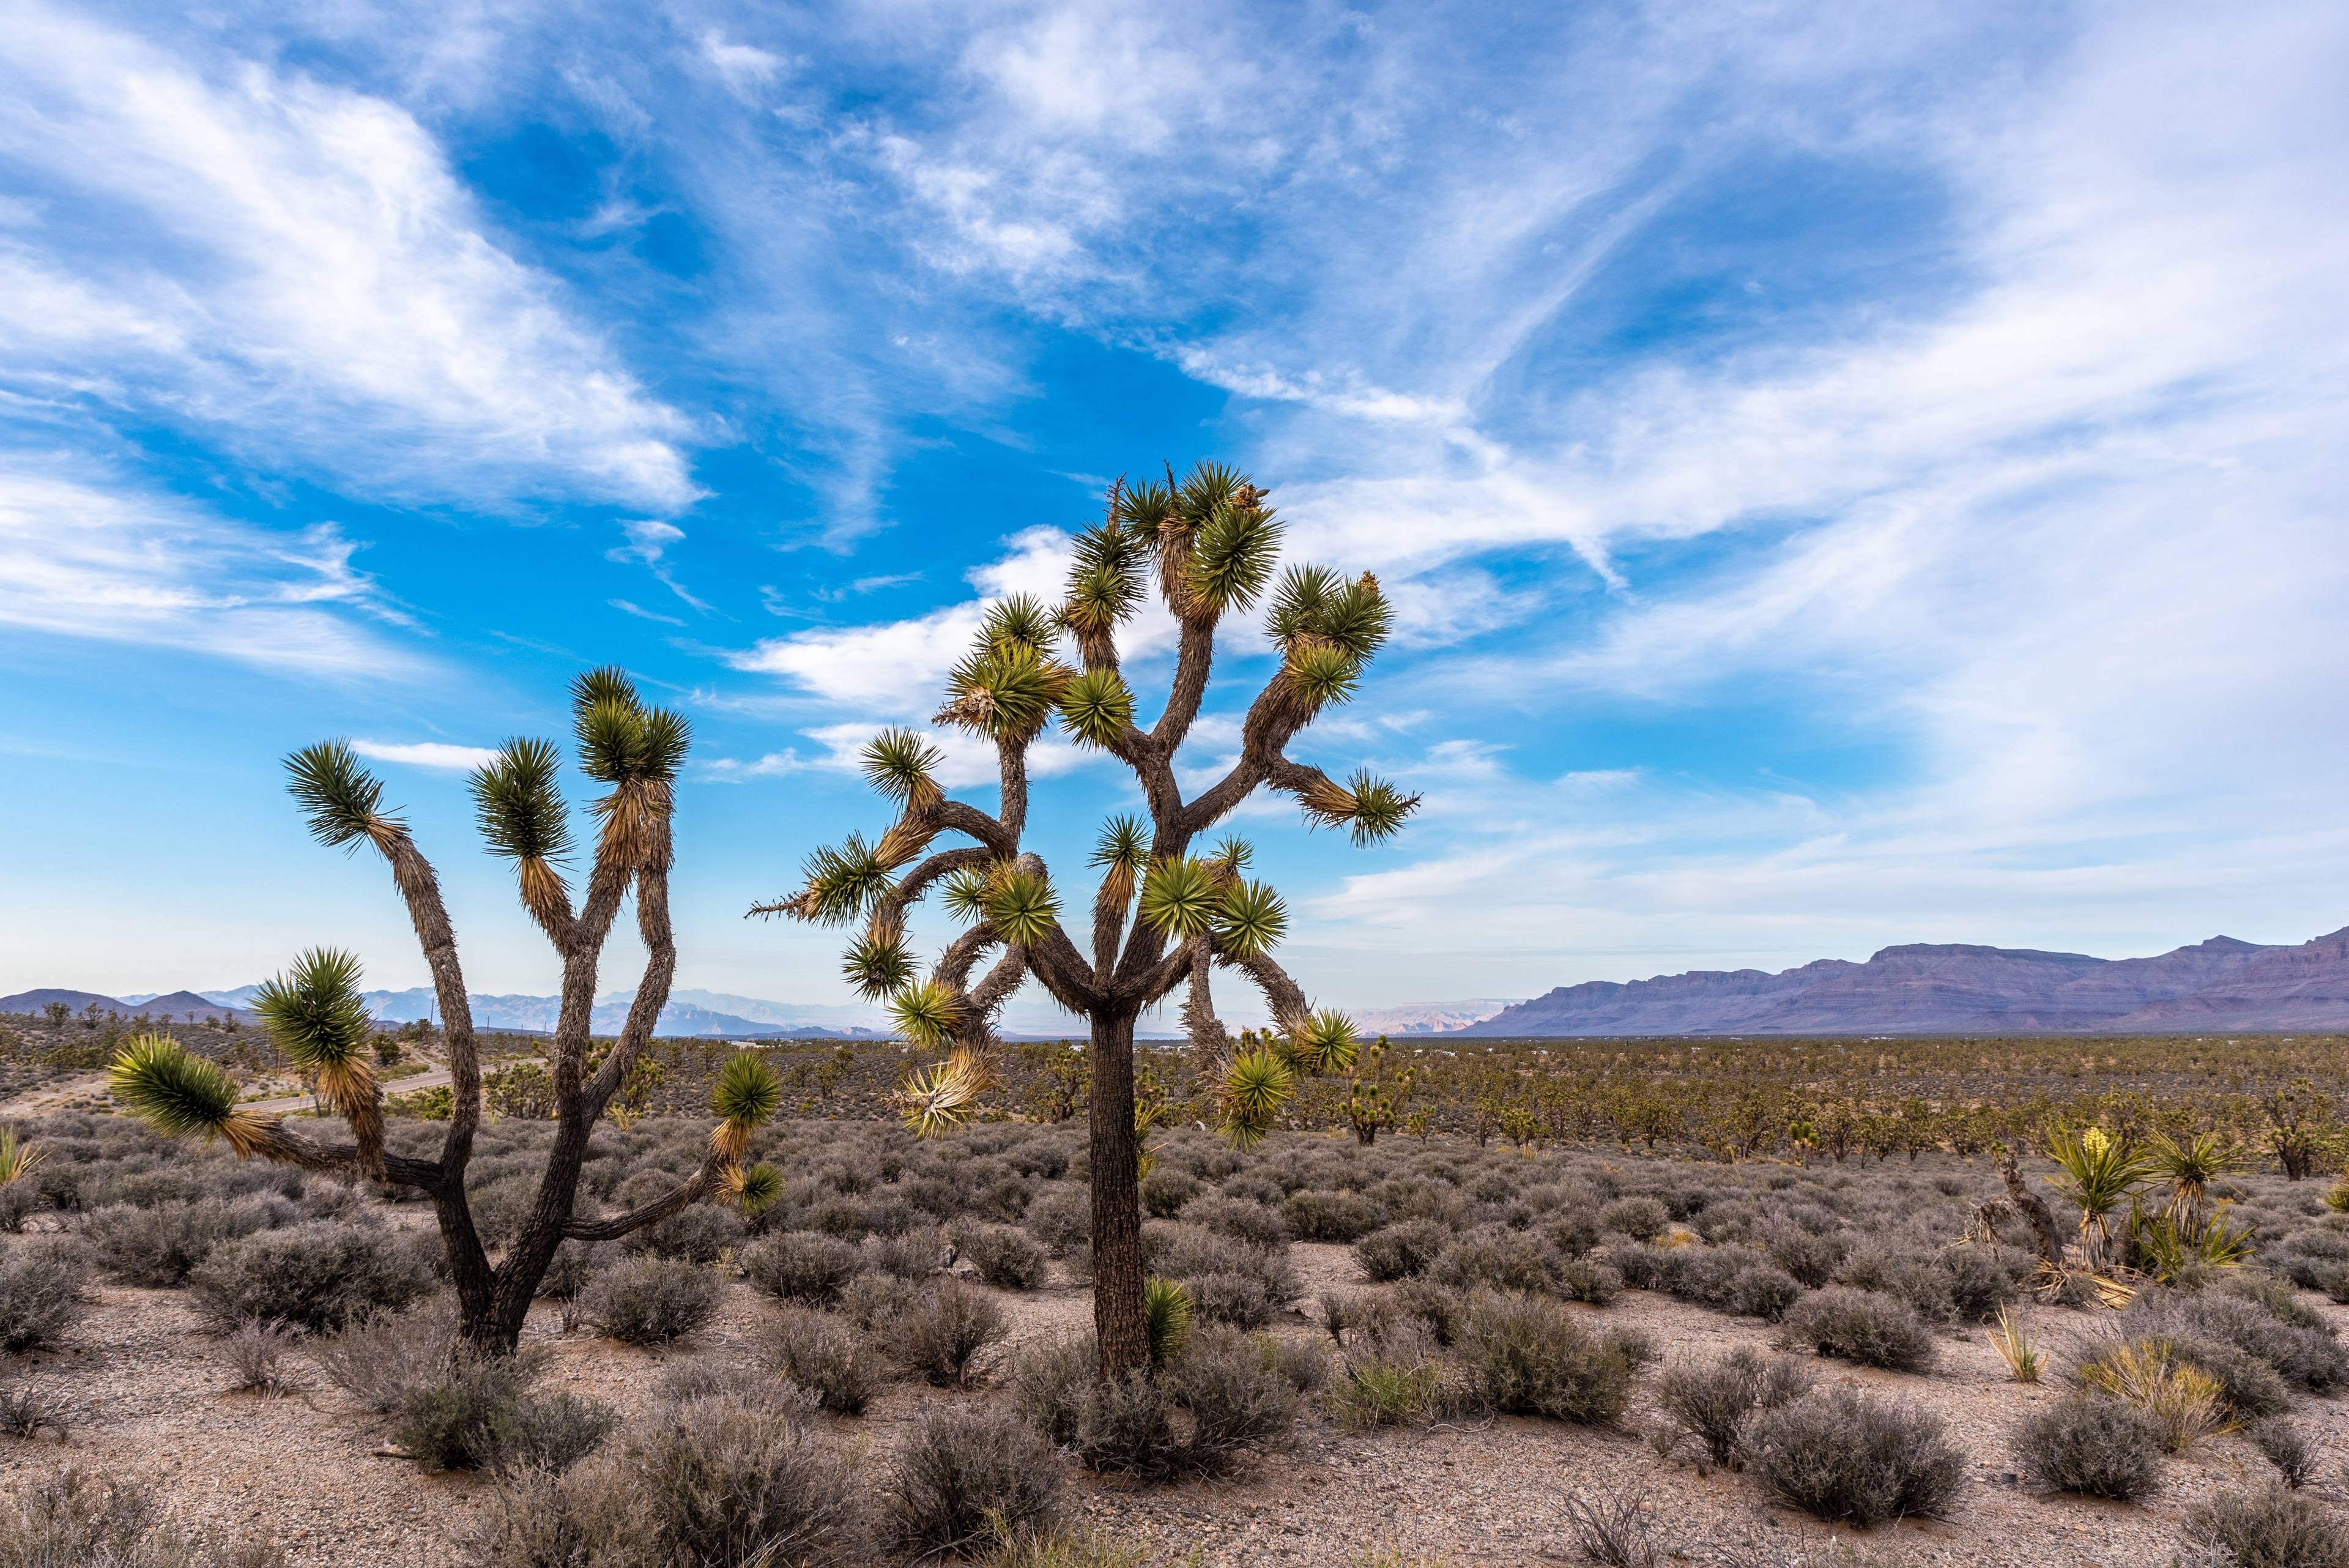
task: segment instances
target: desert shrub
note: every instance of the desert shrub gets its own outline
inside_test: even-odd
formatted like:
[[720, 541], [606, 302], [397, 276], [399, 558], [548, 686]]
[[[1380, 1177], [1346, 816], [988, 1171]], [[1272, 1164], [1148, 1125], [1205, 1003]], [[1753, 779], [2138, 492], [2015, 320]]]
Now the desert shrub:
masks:
[[1561, 1511], [1581, 1560], [1606, 1568], [1661, 1568], [1666, 1551], [1656, 1536], [1644, 1495], [1632, 1487], [1574, 1493], [1565, 1497]]
[[1679, 1280], [1685, 1250], [1665, 1248], [1646, 1243], [1619, 1243], [1610, 1247], [1607, 1257], [1630, 1288], [1647, 1291], [1671, 1291]]
[[607, 1336], [626, 1344], [647, 1345], [671, 1343], [698, 1329], [717, 1312], [721, 1282], [709, 1268], [649, 1254], [641, 1254], [621, 1260], [595, 1276], [579, 1298], [580, 1315]]
[[1773, 1234], [1765, 1244], [1773, 1261], [1806, 1288], [1816, 1289], [1828, 1284], [1849, 1253], [1849, 1239], [1841, 1232], [1814, 1233], [1798, 1228]]
[[1162, 1167], [1154, 1170], [1140, 1184], [1141, 1199], [1145, 1212], [1155, 1218], [1172, 1218], [1207, 1189], [1197, 1178], [1178, 1168]]
[[1757, 1412], [1778, 1407], [1809, 1391], [1810, 1374], [1796, 1362], [1764, 1358], [1750, 1350], [1739, 1349], [1711, 1364], [1684, 1364], [1666, 1368], [1659, 1376], [1656, 1392], [1659, 1408], [1675, 1433], [1695, 1439], [1711, 1465], [1728, 1467], [1739, 1463], [1739, 1447], [1748, 1423]]
[[1526, 1232], [1485, 1229], [1460, 1238], [1444, 1248], [1428, 1271], [1428, 1278], [1460, 1291], [1480, 1288], [1509, 1292], [1548, 1292], [1555, 1288], [1566, 1260], [1544, 1240]]
[[282, 1393], [292, 1385], [285, 1362], [294, 1337], [280, 1324], [250, 1320], [227, 1334], [220, 1347], [220, 1356], [233, 1378], [232, 1391], [251, 1391], [269, 1395]]
[[1847, 1385], [1808, 1395], [1755, 1417], [1744, 1448], [1744, 1462], [1774, 1498], [1826, 1520], [1869, 1527], [1891, 1518], [1945, 1515], [1963, 1487], [1969, 1466], [1963, 1455], [1946, 1440], [1940, 1418], [1912, 1406], [1887, 1402]]
[[1804, 1287], [1791, 1275], [1770, 1262], [1756, 1262], [1739, 1269], [1727, 1282], [1719, 1303], [1723, 1309], [1738, 1315], [1757, 1317], [1771, 1322], [1779, 1322], [1804, 1293]]
[[1260, 1288], [1267, 1316], [1296, 1297], [1299, 1285], [1285, 1243], [1277, 1247], [1262, 1247], [1234, 1235], [1209, 1231], [1195, 1226], [1155, 1224], [1145, 1228], [1144, 1242], [1153, 1272], [1195, 1286], [1207, 1275], [1242, 1275], [1253, 1280]]
[[1266, 1249], [1284, 1247], [1290, 1239], [1288, 1224], [1276, 1209], [1267, 1204], [1220, 1195], [1197, 1200], [1184, 1210], [1184, 1221]]
[[1104, 1386], [1096, 1381], [1088, 1386], [1077, 1406], [1073, 1449], [1081, 1464], [1098, 1472], [1133, 1475], [1146, 1480], [1164, 1480], [1181, 1472], [1181, 1454], [1165, 1394], [1158, 1383], [1139, 1371]]
[[1952, 1277], [1935, 1257], [1899, 1252], [1862, 1251], [1852, 1254], [1836, 1278], [1838, 1284], [1872, 1292], [1907, 1303], [1928, 1324], [1950, 1322], [1956, 1314]]
[[910, 1282], [925, 1280], [938, 1270], [945, 1259], [946, 1244], [942, 1231], [926, 1225], [896, 1235], [869, 1235], [862, 1244], [864, 1262], [869, 1269]]
[[2328, 1323], [2294, 1301], [2283, 1288], [2238, 1272], [2201, 1291], [2147, 1290], [2132, 1303], [2123, 1321], [2131, 1334], [2154, 1334], [2178, 1342], [2200, 1341], [2230, 1345], [2272, 1367], [2290, 1385], [2318, 1393], [2349, 1383], [2349, 1358]]
[[662, 1419], [630, 1425], [599, 1454], [559, 1478], [539, 1471], [517, 1472], [501, 1485], [474, 1551], [483, 1568], [561, 1568], [589, 1562], [600, 1568], [811, 1568], [860, 1560], [865, 1493], [852, 1466], [811, 1432], [803, 1406], [780, 1397], [714, 1395], [679, 1404]]
[[0, 1563], [29, 1568], [285, 1568], [285, 1557], [274, 1548], [259, 1542], [193, 1542], [167, 1521], [153, 1494], [130, 1477], [100, 1479], [72, 1466], [16, 1480], [0, 1496]]
[[1438, 1346], [1449, 1347], [1456, 1342], [1468, 1317], [1468, 1298], [1462, 1293], [1427, 1279], [1405, 1281], [1390, 1293], [1388, 1300], [1399, 1320], [1413, 1323], [1424, 1331]]
[[634, 1250], [694, 1264], [710, 1264], [740, 1244], [746, 1232], [742, 1218], [732, 1210], [711, 1203], [697, 1203], [635, 1232], [627, 1238], [627, 1245]]
[[1252, 1172], [1244, 1171], [1234, 1174], [1220, 1184], [1219, 1191], [1222, 1196], [1276, 1209], [1286, 1198], [1288, 1190], [1277, 1182]]
[[2315, 1479], [2319, 1453], [2303, 1428], [2287, 1417], [2274, 1417], [2253, 1423], [2248, 1433], [2254, 1445], [2274, 1467], [2287, 1486], [2299, 1489]]
[[844, 1286], [863, 1270], [864, 1260], [860, 1249], [838, 1238], [810, 1231], [783, 1231], [760, 1238], [744, 1248], [738, 1260], [745, 1276], [755, 1287], [784, 1300], [812, 1304], [826, 1304], [837, 1299]]
[[0, 1258], [0, 1351], [22, 1353], [47, 1346], [83, 1314], [89, 1272], [87, 1251], [73, 1244], [29, 1239], [11, 1245]]
[[1091, 1200], [1089, 1192], [1080, 1187], [1063, 1186], [1048, 1190], [1032, 1200], [1022, 1221], [1030, 1233], [1057, 1257], [1089, 1249], [1091, 1234]]
[[1618, 1232], [1641, 1241], [1653, 1241], [1663, 1235], [1670, 1226], [1671, 1216], [1662, 1202], [1653, 1197], [1635, 1196], [1619, 1199], [1605, 1205], [1599, 1213], [1599, 1222], [1604, 1230]]
[[1603, 1232], [1593, 1211], [1585, 1204], [1549, 1216], [1537, 1229], [1539, 1234], [1564, 1255], [1578, 1258], [1591, 1251], [1603, 1239]]
[[1258, 1334], [1249, 1342], [1256, 1346], [1266, 1366], [1300, 1395], [1314, 1394], [1326, 1385], [1330, 1375], [1330, 1355], [1318, 1342]]
[[2143, 1412], [2116, 1399], [2077, 1394], [2028, 1415], [2015, 1431], [2012, 1447], [2019, 1467], [2043, 1485], [2054, 1490], [2121, 1501], [2135, 1501], [2157, 1491], [2161, 1484], [2161, 1441], [2154, 1421]]
[[1557, 1293], [1568, 1300], [1603, 1306], [1614, 1301], [1624, 1284], [1620, 1272], [1608, 1263], [1586, 1256], [1573, 1256], [1566, 1259], [1559, 1268], [1556, 1286]]
[[1291, 1234], [1300, 1241], [1348, 1244], [1366, 1236], [1384, 1224], [1387, 1217], [1382, 1207], [1359, 1193], [1306, 1190], [1292, 1195], [1281, 1205], [1280, 1213]]
[[2349, 1530], [2339, 1515], [2316, 1501], [2310, 1494], [2278, 1482], [2220, 1492], [2189, 1510], [2183, 1524], [2188, 1542], [2223, 1553], [2230, 1568], [2349, 1568]]
[[249, 1320], [279, 1321], [293, 1328], [312, 1331], [335, 1329], [371, 1311], [398, 1311], [425, 1294], [432, 1285], [432, 1270], [423, 1249], [383, 1227], [320, 1220], [260, 1232], [219, 1244], [189, 1275], [189, 1288], [201, 1313], [223, 1329]]
[[1449, 1229], [1432, 1220], [1409, 1220], [1384, 1227], [1360, 1240], [1352, 1253], [1364, 1276], [1374, 1282], [1386, 1282], [1421, 1273], [1433, 1262], [1452, 1239]]
[[983, 1282], [1001, 1289], [1019, 1291], [1032, 1290], [1043, 1282], [1048, 1270], [1045, 1251], [1019, 1230], [1009, 1226], [957, 1221], [949, 1233], [959, 1256], [968, 1260]]
[[1049, 1527], [1058, 1509], [1061, 1484], [1054, 1449], [1041, 1436], [1009, 1412], [950, 1407], [932, 1409], [916, 1417], [907, 1439], [894, 1458], [882, 1495], [883, 1542], [902, 1553], [926, 1558], [965, 1554]]
[[71, 1407], [64, 1396], [30, 1383], [15, 1383], [0, 1386], [0, 1432], [21, 1438], [34, 1438], [46, 1428], [62, 1438], [67, 1434]]
[[389, 1414], [412, 1388], [437, 1379], [454, 1349], [456, 1317], [445, 1302], [437, 1302], [406, 1314], [371, 1313], [316, 1341], [315, 1358], [330, 1381], [374, 1414]]
[[560, 1242], [536, 1290], [536, 1296], [557, 1301], [574, 1301], [585, 1289], [601, 1262], [601, 1251], [595, 1243], [573, 1240]]
[[951, 1278], [937, 1282], [893, 1315], [874, 1324], [889, 1355], [935, 1386], [944, 1387], [968, 1386], [978, 1378], [979, 1355], [1006, 1338], [1009, 1328], [1000, 1307], [991, 1299]]
[[869, 1330], [875, 1330], [903, 1314], [922, 1295], [922, 1288], [910, 1282], [886, 1274], [864, 1273], [855, 1277], [841, 1292], [838, 1309], [852, 1321]]
[[1206, 1321], [1242, 1329], [1260, 1328], [1269, 1323], [1277, 1308], [1261, 1279], [1247, 1273], [1216, 1272], [1188, 1276], [1181, 1282], [1188, 1293], [1196, 1315]]
[[1803, 1297], [1785, 1314], [1781, 1338], [1789, 1345], [1808, 1345], [1820, 1355], [1896, 1371], [1922, 1372], [1932, 1366], [1937, 1351], [1930, 1329], [1913, 1306], [1895, 1297], [1847, 1286], [1832, 1286]]
[[75, 1232], [92, 1248], [99, 1271], [120, 1283], [150, 1288], [182, 1286], [191, 1270], [204, 1260], [217, 1244], [289, 1222], [300, 1212], [283, 1199], [254, 1199], [229, 1200], [212, 1199], [173, 1202], [143, 1209], [125, 1204], [108, 1205], [86, 1215]]
[[1325, 1292], [1320, 1298], [1325, 1327], [1331, 1337], [1343, 1343], [1349, 1334], [1378, 1334], [1395, 1318], [1395, 1308], [1387, 1298], [1367, 1292]]
[[1356, 1430], [1432, 1419], [1441, 1405], [1444, 1389], [1442, 1370], [1423, 1335], [1386, 1337], [1369, 1346], [1348, 1351], [1326, 1398], [1342, 1423]]
[[843, 1416], [860, 1415], [885, 1377], [879, 1358], [864, 1334], [837, 1316], [804, 1309], [790, 1309], [761, 1329], [755, 1347], [761, 1359], [812, 1396], [822, 1409]]
[[2081, 1358], [2075, 1374], [2082, 1384], [2138, 1407], [2152, 1420], [2165, 1448], [2183, 1452], [2204, 1437], [2219, 1432], [2227, 1426], [2224, 1386], [2211, 1375], [2180, 1357], [2171, 1341], [2148, 1337], [2099, 1345]]
[[1475, 1302], [1458, 1351], [1482, 1397], [1493, 1409], [1597, 1425], [1614, 1423], [1627, 1407], [1632, 1379], [1646, 1355], [1645, 1343], [1612, 1330], [1595, 1334], [1563, 1303], [1535, 1296], [1486, 1296]]
[[2028, 1263], [2027, 1256], [2011, 1249], [1962, 1246], [1944, 1250], [1937, 1259], [1949, 1282], [1949, 1297], [1954, 1315], [1961, 1321], [1978, 1324], [1994, 1321], [2000, 1310], [2016, 1299], [2018, 1282], [2025, 1271], [2017, 1267], [2018, 1262]]
[[1266, 1450], [1281, 1445], [1294, 1427], [1299, 1408], [1297, 1388], [1260, 1342], [1226, 1332], [1199, 1334], [1163, 1372], [1160, 1378], [1170, 1399], [1192, 1418], [1182, 1444], [1180, 1468], [1190, 1474], [1221, 1474], [1241, 1453]]
[[486, 1357], [460, 1348], [444, 1358], [440, 1377], [411, 1386], [390, 1412], [392, 1435], [398, 1445], [429, 1468], [444, 1469], [509, 1469], [560, 1471], [579, 1461], [601, 1444], [617, 1420], [612, 1410], [562, 1393], [544, 1395], [533, 1391], [544, 1367], [543, 1358], [524, 1354]]
[[1098, 1377], [1097, 1345], [1090, 1335], [1069, 1334], [1041, 1340], [1027, 1347], [1015, 1361], [1006, 1382], [1013, 1401], [1050, 1440], [1061, 1446], [1073, 1445], [1083, 1409]]

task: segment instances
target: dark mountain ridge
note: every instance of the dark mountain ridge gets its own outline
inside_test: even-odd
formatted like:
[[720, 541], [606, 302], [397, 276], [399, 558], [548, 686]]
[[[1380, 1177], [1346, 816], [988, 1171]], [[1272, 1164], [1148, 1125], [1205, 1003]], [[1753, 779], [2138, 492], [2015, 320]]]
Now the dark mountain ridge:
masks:
[[1884, 948], [1863, 963], [1826, 959], [1785, 971], [1693, 971], [1628, 982], [1591, 981], [1557, 989], [1458, 1032], [1485, 1037], [1746, 1033], [2118, 1033], [2349, 1029], [2349, 928], [2294, 947], [2263, 946], [2222, 936], [2149, 958], [2109, 960], [2081, 954], [1962, 944], [1918, 943]]

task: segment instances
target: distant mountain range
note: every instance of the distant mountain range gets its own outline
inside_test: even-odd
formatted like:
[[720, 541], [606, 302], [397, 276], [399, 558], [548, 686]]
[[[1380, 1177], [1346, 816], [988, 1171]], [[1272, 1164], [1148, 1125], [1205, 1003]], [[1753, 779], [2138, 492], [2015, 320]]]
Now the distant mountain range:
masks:
[[1863, 963], [1826, 959], [1779, 972], [1699, 971], [1630, 982], [1593, 981], [1557, 989], [1471, 1024], [1458, 1033], [1483, 1037], [1722, 1034], [1893, 1034], [2251, 1033], [2349, 1030], [2349, 928], [2296, 946], [2264, 946], [2221, 936], [2149, 959], [2106, 960], [2088, 955], [1959, 944], [1915, 944], [1885, 948]]

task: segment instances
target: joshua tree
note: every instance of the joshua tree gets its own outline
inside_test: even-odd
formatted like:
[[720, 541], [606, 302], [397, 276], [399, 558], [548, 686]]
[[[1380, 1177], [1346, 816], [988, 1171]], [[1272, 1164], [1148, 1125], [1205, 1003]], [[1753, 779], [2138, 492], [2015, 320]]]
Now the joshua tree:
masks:
[[[572, 847], [569, 808], [557, 785], [558, 748], [545, 740], [513, 739], [470, 783], [490, 851], [514, 863], [521, 900], [564, 961], [560, 1014], [549, 1048], [555, 1127], [535, 1199], [517, 1235], [493, 1267], [476, 1229], [464, 1182], [483, 1101], [480, 1059], [455, 939], [434, 872], [399, 817], [381, 806], [382, 786], [341, 741], [313, 745], [287, 758], [290, 784], [316, 837], [327, 846], [371, 846], [388, 864], [432, 975], [451, 1081], [451, 1111], [438, 1158], [409, 1158], [388, 1149], [357, 960], [327, 950], [308, 951], [255, 1000], [277, 1044], [350, 1128], [350, 1142], [327, 1142], [238, 1106], [234, 1084], [221, 1069], [160, 1035], [132, 1041], [111, 1069], [115, 1096], [163, 1132], [221, 1137], [238, 1155], [359, 1176], [422, 1190], [434, 1206], [460, 1306], [460, 1334], [483, 1351], [511, 1351], [544, 1271], [563, 1240], [615, 1240], [718, 1192], [754, 1209], [772, 1193], [775, 1173], [742, 1166], [751, 1131], [774, 1113], [781, 1085], [761, 1057], [745, 1053], [722, 1068], [712, 1102], [719, 1120], [699, 1167], [668, 1191], [627, 1212], [598, 1218], [574, 1214], [577, 1183], [591, 1129], [636, 1067], [669, 992], [676, 960], [667, 904], [674, 778], [689, 739], [683, 718], [643, 704], [621, 672], [606, 668], [580, 676], [571, 690], [582, 771], [611, 788], [592, 807], [600, 824], [582, 901], [575, 909], [564, 873]], [[631, 892], [647, 961], [620, 1036], [597, 1056], [589, 1038], [599, 959], [614, 920]]]
[[[1096, 1329], [1103, 1376], [1116, 1377], [1149, 1365], [1139, 1223], [1133, 1032], [1140, 1012], [1187, 987], [1181, 1013], [1227, 1133], [1246, 1141], [1273, 1125], [1299, 1073], [1350, 1065], [1352, 1028], [1341, 1014], [1317, 1012], [1270, 954], [1288, 919], [1275, 890], [1245, 876], [1249, 847], [1233, 837], [1198, 854], [1197, 841], [1262, 786], [1291, 795], [1313, 826], [1347, 827], [1359, 846], [1383, 839], [1400, 827], [1418, 801], [1363, 772], [1341, 784], [1286, 751], [1324, 709], [1350, 698], [1392, 618], [1375, 579], [1294, 566], [1274, 585], [1279, 527], [1261, 492], [1235, 471], [1203, 463], [1181, 482], [1112, 487], [1105, 520], [1079, 537], [1063, 601], [1055, 608], [1019, 597], [991, 607], [975, 649], [952, 673], [936, 721], [994, 741], [1001, 783], [994, 813], [947, 797], [933, 775], [942, 754], [918, 734], [896, 728], [879, 734], [864, 753], [868, 779], [900, 808], [897, 821], [874, 844], [855, 836], [810, 858], [803, 890], [751, 911], [864, 927], [846, 952], [845, 974], [864, 995], [889, 999], [896, 1026], [912, 1043], [947, 1053], [902, 1092], [908, 1123], [932, 1133], [961, 1122], [992, 1082], [993, 1015], [1030, 976], [1090, 1024], [1090, 1127]], [[1148, 811], [1109, 820], [1091, 861], [1100, 873], [1088, 930], [1071, 936], [1042, 858], [1021, 846], [1030, 810], [1028, 753], [1056, 713], [1069, 735], [1130, 768]], [[1174, 763], [1206, 695], [1218, 625], [1269, 591], [1266, 628], [1280, 665], [1247, 710], [1237, 763], [1205, 792], [1185, 799]], [[1174, 673], [1163, 711], [1144, 729], [1121, 668], [1117, 632], [1140, 606], [1152, 576], [1180, 630]], [[1209, 981], [1217, 967], [1237, 969], [1261, 992], [1276, 1024], [1269, 1044], [1238, 1051], [1214, 1012]], [[904, 936], [907, 909], [935, 889], [967, 928], [919, 978]], [[934, 849], [947, 834], [969, 842]]]
[[1412, 1092], [1415, 1073], [1407, 1067], [1392, 1082], [1385, 1080], [1382, 1066], [1389, 1042], [1382, 1034], [1364, 1053], [1361, 1068], [1350, 1083], [1344, 1110], [1360, 1145], [1372, 1147], [1381, 1130], [1395, 1123], [1402, 1106]]

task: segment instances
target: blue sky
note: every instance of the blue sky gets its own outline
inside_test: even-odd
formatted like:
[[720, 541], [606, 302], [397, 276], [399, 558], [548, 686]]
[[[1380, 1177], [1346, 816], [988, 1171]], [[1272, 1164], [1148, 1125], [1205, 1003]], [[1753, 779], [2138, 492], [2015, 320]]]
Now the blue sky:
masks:
[[[383, 985], [423, 977], [381, 869], [310, 846], [278, 784], [283, 752], [337, 733], [369, 749], [448, 878], [476, 990], [547, 991], [555, 969], [471, 830], [461, 768], [507, 734], [560, 732], [562, 681], [585, 663], [623, 662], [697, 727], [679, 822], [680, 985], [838, 1002], [833, 934], [743, 922], [816, 843], [882, 818], [842, 762], [879, 723], [920, 718], [988, 596], [1047, 588], [1110, 476], [1220, 456], [1272, 489], [1295, 556], [1381, 575], [1402, 622], [1367, 689], [1303, 750], [1335, 771], [1364, 761], [1426, 793], [1425, 813], [1395, 845], [1360, 852], [1268, 804], [1243, 823], [1299, 916], [1288, 953], [1312, 992], [1351, 1006], [1532, 993], [1570, 981], [1854, 956], [1894, 941], [1964, 940], [2135, 954], [2223, 932], [2291, 941], [2349, 922], [2341, 806], [2349, 406], [2349, 13], [2332, 5], [1092, 5], [59, 7], [0, 0], [0, 785], [15, 831], [0, 861], [0, 983], [122, 991], [240, 984], [317, 940], [358, 947]], [[1040, 846], [1067, 867], [1123, 794], [1104, 764], [1051, 751]], [[1240, 626], [1190, 763], [1209, 772], [1266, 664]], [[1141, 627], [1136, 667], [1163, 671], [1164, 636]]]

